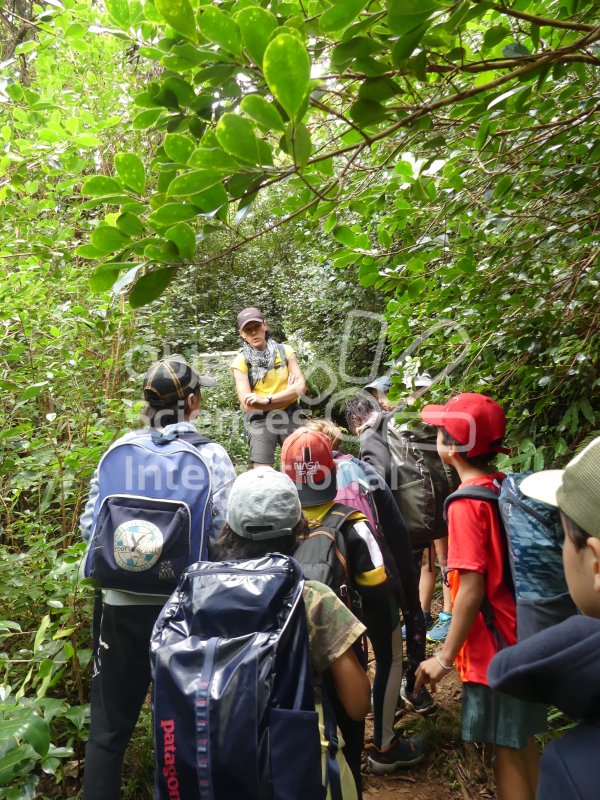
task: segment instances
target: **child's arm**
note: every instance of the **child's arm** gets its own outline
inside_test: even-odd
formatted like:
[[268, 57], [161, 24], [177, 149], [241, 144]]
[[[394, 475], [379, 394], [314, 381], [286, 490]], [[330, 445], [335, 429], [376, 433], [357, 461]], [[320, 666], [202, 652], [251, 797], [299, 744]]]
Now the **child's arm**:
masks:
[[455, 659], [470, 631], [481, 605], [485, 593], [483, 574], [477, 572], [460, 570], [460, 585], [454, 601], [452, 619], [448, 635], [444, 644], [434, 657], [422, 662], [417, 671], [417, 678], [414, 691], [418, 691], [425, 682], [430, 684], [432, 691], [435, 691], [436, 685], [451, 669]]
[[352, 648], [348, 648], [343, 654], [332, 663], [330, 667], [337, 695], [345, 710], [352, 720], [362, 721], [371, 710], [371, 688], [369, 679], [366, 672], [360, 664]]

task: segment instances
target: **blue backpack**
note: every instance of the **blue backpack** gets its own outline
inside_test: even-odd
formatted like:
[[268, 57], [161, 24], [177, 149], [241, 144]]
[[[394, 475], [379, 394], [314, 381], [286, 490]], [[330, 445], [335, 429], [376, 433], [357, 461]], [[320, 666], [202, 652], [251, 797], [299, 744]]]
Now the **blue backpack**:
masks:
[[510, 563], [514, 582], [517, 605], [517, 628], [519, 640], [559, 622], [578, 612], [568, 592], [562, 561], [562, 550], [564, 535], [558, 509], [525, 496], [520, 490], [520, 484], [530, 473], [513, 473], [505, 476], [498, 500], [501, 517], [508, 537]]
[[564, 535], [557, 509], [523, 495], [519, 488], [520, 484], [530, 473], [513, 473], [507, 475], [498, 487], [498, 492], [483, 486], [468, 486], [460, 488], [446, 499], [445, 512], [449, 503], [460, 497], [487, 500], [497, 505], [505, 538], [509, 571], [505, 569], [505, 581], [516, 601], [518, 639], [522, 639], [559, 622], [576, 613], [576, 608], [568, 592], [562, 562], [562, 546]]
[[175, 588], [184, 569], [199, 559], [206, 558], [208, 531], [212, 519], [211, 474], [196, 446], [211, 441], [193, 432], [165, 436], [153, 429], [119, 441], [106, 452], [98, 467], [99, 495], [95, 507], [92, 532], [85, 559], [85, 575], [95, 578], [103, 588], [146, 594], [169, 595]]
[[[154, 732], [157, 766], [155, 787], [157, 800], [240, 800], [322, 800], [326, 793], [321, 776], [321, 747], [310, 666], [306, 617], [302, 593], [303, 581], [301, 567], [290, 557], [275, 554], [252, 560], [196, 563], [185, 572], [178, 587], [158, 617], [151, 640], [151, 662], [153, 677]], [[334, 726], [330, 736], [331, 748], [338, 749]]]

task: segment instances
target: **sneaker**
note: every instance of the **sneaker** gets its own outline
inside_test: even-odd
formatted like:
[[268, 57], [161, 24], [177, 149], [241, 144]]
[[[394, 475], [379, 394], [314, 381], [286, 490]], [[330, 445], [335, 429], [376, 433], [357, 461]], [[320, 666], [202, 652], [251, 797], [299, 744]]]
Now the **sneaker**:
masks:
[[452, 613], [441, 611], [439, 614], [437, 622], [430, 629], [427, 634], [427, 639], [432, 642], [444, 642], [447, 636], [452, 618]]
[[[423, 612], [425, 621], [426, 630], [430, 630], [434, 625], [434, 621], [431, 613], [427, 612]], [[405, 640], [406, 638], [406, 625], [402, 625], [401, 631], [402, 639]]]
[[406, 739], [395, 739], [391, 745], [385, 750], [379, 750], [373, 747], [367, 761], [370, 771], [376, 774], [383, 775], [390, 774], [402, 767], [409, 767], [418, 764], [424, 759], [426, 751], [425, 737], [417, 736]]
[[403, 704], [406, 709], [420, 714], [424, 716], [432, 712], [436, 709], [436, 705], [431, 695], [424, 685], [418, 692], [409, 692], [404, 678], [401, 685], [400, 696]]

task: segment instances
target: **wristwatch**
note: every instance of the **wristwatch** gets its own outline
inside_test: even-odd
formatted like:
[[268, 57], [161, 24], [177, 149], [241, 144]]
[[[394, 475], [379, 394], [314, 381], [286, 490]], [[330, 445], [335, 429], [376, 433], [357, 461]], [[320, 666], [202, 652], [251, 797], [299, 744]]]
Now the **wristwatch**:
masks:
[[267, 399], [267, 404], [270, 405], [271, 405], [273, 397], [273, 395], [269, 395]]

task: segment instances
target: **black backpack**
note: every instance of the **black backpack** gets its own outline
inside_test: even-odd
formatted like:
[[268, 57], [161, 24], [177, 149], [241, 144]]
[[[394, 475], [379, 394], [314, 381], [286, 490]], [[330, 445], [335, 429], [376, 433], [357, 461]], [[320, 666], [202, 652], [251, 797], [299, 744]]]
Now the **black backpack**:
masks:
[[[177, 589], [159, 615], [151, 640], [156, 771], [156, 797], [160, 800], [239, 800], [323, 800], [327, 792], [322, 780], [321, 745], [309, 657], [309, 645], [301, 568], [292, 558], [275, 554], [247, 561], [199, 562], [186, 570]], [[337, 747], [335, 722], [326, 719], [328, 778], [334, 798], [341, 798], [335, 755]]]
[[459, 481], [455, 471], [441, 461], [437, 452], [437, 429], [422, 422], [399, 425], [389, 419], [386, 423], [387, 442], [391, 463], [390, 487], [398, 504], [409, 534], [414, 549], [425, 548], [433, 541], [447, 535], [447, 525], [444, 515], [444, 501], [457, 488]]
[[342, 530], [349, 517], [357, 513], [356, 509], [336, 502], [320, 523], [311, 526], [309, 533], [300, 539], [294, 557], [301, 565], [306, 579], [318, 581], [330, 587], [356, 616], [361, 607], [360, 595], [353, 587], [348, 564], [347, 546]]

